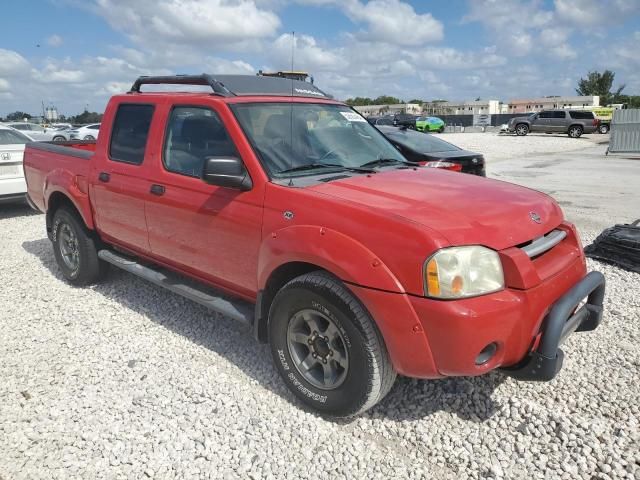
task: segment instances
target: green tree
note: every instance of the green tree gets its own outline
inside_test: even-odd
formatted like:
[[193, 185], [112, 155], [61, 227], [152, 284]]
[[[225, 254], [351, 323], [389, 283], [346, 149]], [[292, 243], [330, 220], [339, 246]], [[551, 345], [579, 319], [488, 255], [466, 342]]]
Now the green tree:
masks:
[[103, 115], [96, 112], [90, 112], [86, 110], [80, 114], [73, 117], [73, 123], [83, 124], [96, 123], [101, 122]]
[[9, 121], [21, 121], [25, 118], [30, 119], [33, 117], [29, 114], [24, 112], [18, 111], [6, 115], [6, 119]]
[[382, 95], [373, 100], [373, 104], [376, 105], [381, 105], [398, 104], [403, 103], [403, 101], [395, 97], [384, 95]]
[[372, 105], [372, 99], [367, 97], [356, 97], [352, 99], [351, 98], [346, 100], [345, 103], [346, 103], [351, 106], [357, 106]]
[[605, 72], [591, 71], [588, 73], [586, 78], [581, 78], [578, 83], [578, 88], [576, 88], [576, 94], [583, 96], [587, 96], [596, 95], [600, 96], [600, 105], [605, 106], [613, 102], [615, 98], [620, 96], [622, 91], [625, 87], [625, 84], [620, 85], [613, 95], [611, 92], [615, 76], [615, 72], [608, 70], [603, 71]]
[[423, 100], [417, 99], [413, 99], [408, 102], [409, 103], [422, 105], [424, 102]]

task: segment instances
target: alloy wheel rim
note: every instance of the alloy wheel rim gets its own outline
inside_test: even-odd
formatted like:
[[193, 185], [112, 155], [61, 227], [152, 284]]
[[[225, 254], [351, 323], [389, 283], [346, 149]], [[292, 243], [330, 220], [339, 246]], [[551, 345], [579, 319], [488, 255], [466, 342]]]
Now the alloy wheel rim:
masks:
[[290, 356], [296, 369], [303, 378], [315, 387], [324, 390], [332, 390], [339, 387], [345, 381], [349, 367], [349, 358], [344, 337], [334, 322], [326, 315], [316, 310], [305, 309], [296, 313], [290, 318], [287, 333], [287, 344]]
[[67, 224], [65, 223], [61, 225], [59, 233], [59, 243], [61, 255], [64, 262], [67, 267], [74, 272], [79, 268], [79, 260], [78, 241], [73, 229]]

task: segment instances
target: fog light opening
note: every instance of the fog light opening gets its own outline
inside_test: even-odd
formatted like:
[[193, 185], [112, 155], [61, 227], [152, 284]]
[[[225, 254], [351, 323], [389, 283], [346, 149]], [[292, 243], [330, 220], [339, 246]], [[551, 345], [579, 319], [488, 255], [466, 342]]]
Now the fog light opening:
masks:
[[494, 342], [487, 345], [478, 355], [475, 360], [475, 364], [479, 366], [485, 364], [493, 357], [497, 350], [497, 344]]

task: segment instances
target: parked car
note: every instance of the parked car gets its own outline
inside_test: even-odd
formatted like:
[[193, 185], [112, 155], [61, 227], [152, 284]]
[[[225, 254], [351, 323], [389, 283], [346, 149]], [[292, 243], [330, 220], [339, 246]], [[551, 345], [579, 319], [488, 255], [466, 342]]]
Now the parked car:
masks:
[[565, 110], [560, 109], [558, 110], [545, 110], [538, 113], [533, 113], [527, 116], [512, 118], [508, 123], [509, 131], [521, 136], [526, 135], [530, 132], [557, 133], [565, 133], [574, 138], [578, 138], [584, 133], [593, 133], [597, 131], [598, 127], [598, 121], [594, 116], [593, 112], [587, 111]]
[[416, 120], [416, 130], [423, 132], [444, 132], [445, 126], [445, 122], [441, 119], [437, 117], [418, 117]]
[[486, 177], [485, 160], [482, 154], [467, 151], [432, 135], [426, 135], [409, 129], [393, 127], [379, 127], [380, 131], [392, 142], [409, 161], [419, 163], [429, 167], [442, 168]]
[[[564, 355], [558, 346], [575, 331], [594, 330], [601, 321], [605, 278], [598, 272], [587, 273], [585, 259], [575, 227], [565, 220], [558, 204], [548, 195], [510, 183], [414, 166], [357, 112], [308, 83], [260, 76], [202, 76], [140, 77], [128, 93], [110, 98], [96, 144], [80, 144], [85, 150], [54, 144], [29, 143], [24, 154], [29, 201], [46, 215], [46, 228], [60, 272], [74, 286], [97, 283], [110, 264], [250, 325], [257, 339], [268, 342], [275, 365], [285, 384], [303, 403], [325, 414], [344, 416], [356, 415], [378, 403], [392, 387], [397, 374], [422, 378], [479, 375], [498, 369], [520, 380], [551, 380], [561, 368]], [[215, 93], [139, 92], [146, 83], [208, 84]]]
[[367, 120], [370, 124], [377, 126], [392, 126], [394, 125], [392, 117], [368, 117]]
[[419, 116], [410, 114], [403, 113], [393, 115], [393, 122], [394, 126], [404, 126], [411, 129], [416, 129], [416, 120]]
[[26, 134], [35, 141], [49, 141], [60, 142], [68, 140], [68, 138], [66, 134], [53, 128], [48, 128], [38, 124], [25, 122], [14, 122], [5, 124]]
[[26, 185], [23, 170], [23, 156], [26, 143], [35, 141], [25, 134], [7, 125], [0, 124], [0, 203], [16, 201], [24, 199], [26, 192]]
[[68, 133], [71, 140], [77, 140], [75, 139], [86, 140], [97, 140], [99, 134], [100, 124], [93, 124], [87, 125], [69, 130]]

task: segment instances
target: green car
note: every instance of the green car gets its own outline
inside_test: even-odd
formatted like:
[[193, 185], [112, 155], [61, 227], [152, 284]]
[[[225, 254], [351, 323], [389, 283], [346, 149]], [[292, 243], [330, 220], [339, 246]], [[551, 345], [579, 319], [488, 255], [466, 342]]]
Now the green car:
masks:
[[442, 133], [445, 127], [445, 122], [441, 119], [437, 117], [418, 117], [416, 120], [416, 130], [423, 132], [432, 132], [434, 131]]

